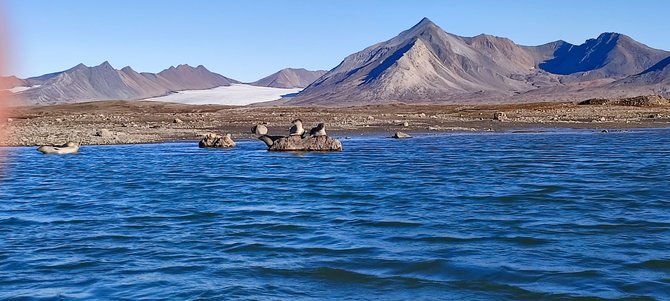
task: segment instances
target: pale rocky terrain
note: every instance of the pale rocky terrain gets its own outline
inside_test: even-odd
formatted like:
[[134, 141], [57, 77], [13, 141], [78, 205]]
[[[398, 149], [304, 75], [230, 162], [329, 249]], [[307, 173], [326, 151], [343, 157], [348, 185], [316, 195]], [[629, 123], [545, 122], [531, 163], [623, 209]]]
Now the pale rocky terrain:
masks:
[[578, 105], [574, 103], [546, 103], [491, 105], [407, 105], [399, 104], [335, 108], [313, 107], [235, 107], [215, 105], [191, 105], [135, 101], [107, 101], [73, 104], [16, 108], [0, 122], [0, 130], [6, 134], [1, 144], [7, 146], [34, 146], [48, 144], [61, 144], [71, 141], [87, 144], [126, 144], [159, 142], [177, 140], [198, 140], [210, 132], [222, 134], [231, 133], [234, 139], [255, 139], [250, 130], [255, 123], [266, 123], [270, 135], [286, 135], [291, 121], [299, 117], [308, 129], [324, 121], [328, 135], [341, 138], [358, 135], [377, 135], [390, 136], [398, 130], [415, 136], [423, 134], [451, 132], [501, 132], [545, 130], [559, 128], [613, 129], [670, 127], [670, 106], [666, 103], [639, 107], [620, 105]]

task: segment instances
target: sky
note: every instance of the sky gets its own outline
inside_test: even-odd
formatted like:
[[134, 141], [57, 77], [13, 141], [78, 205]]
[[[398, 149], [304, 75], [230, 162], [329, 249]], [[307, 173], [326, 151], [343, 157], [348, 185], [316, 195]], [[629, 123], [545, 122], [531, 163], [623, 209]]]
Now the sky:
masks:
[[522, 45], [537, 45], [561, 39], [577, 45], [604, 32], [620, 32], [654, 48], [670, 50], [667, 20], [670, 0], [566, 0], [556, 1], [526, 0], [506, 1], [492, 0], [446, 1], [341, 0], [337, 1], [293, 0], [273, 1], [141, 0], [68, 0], [60, 1], [38, 0], [0, 0], [0, 4], [9, 33], [10, 73], [26, 77], [64, 70], [81, 63], [92, 67], [108, 60], [117, 70], [128, 65], [137, 71], [157, 72], [170, 66], [185, 63], [195, 66], [202, 64], [212, 71], [245, 82], [254, 81], [286, 67], [329, 70], [341, 62], [344, 57], [374, 44], [391, 38], [427, 17], [446, 31], [463, 36], [472, 36], [483, 33], [506, 37]]

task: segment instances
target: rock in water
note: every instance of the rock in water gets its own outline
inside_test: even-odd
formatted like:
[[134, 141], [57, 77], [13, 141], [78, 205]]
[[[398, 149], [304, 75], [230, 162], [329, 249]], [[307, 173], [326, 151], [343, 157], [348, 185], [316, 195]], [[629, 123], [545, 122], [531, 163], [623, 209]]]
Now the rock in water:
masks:
[[267, 135], [268, 131], [267, 127], [265, 125], [261, 124], [258, 124], [254, 126], [251, 131], [252, 133], [253, 134], [261, 136], [263, 135]]
[[79, 144], [73, 142], [69, 142], [65, 144], [60, 146], [40, 146], [38, 149], [41, 153], [46, 154], [73, 154], [78, 152], [79, 148]]
[[402, 132], [396, 132], [392, 137], [392, 138], [397, 139], [402, 139], [413, 138], [410, 135]]
[[314, 136], [302, 139], [300, 136], [290, 136], [286, 137], [282, 137], [273, 141], [268, 150], [271, 151], [342, 151], [342, 144], [339, 140], [326, 136]]
[[208, 133], [199, 143], [199, 148], [230, 148], [235, 146], [236, 144], [229, 133], [223, 136], [216, 134], [212, 133]]

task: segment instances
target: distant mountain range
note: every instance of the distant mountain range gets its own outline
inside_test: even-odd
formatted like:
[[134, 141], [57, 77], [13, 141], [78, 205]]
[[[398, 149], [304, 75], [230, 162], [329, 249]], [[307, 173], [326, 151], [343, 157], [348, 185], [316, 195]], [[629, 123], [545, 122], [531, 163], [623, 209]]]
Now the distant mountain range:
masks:
[[[178, 91], [211, 89], [216, 87], [229, 86], [240, 82], [210, 71], [202, 65], [195, 67], [185, 65], [173, 66], [158, 73], [137, 72], [130, 67], [125, 67], [119, 70], [112, 67], [107, 61], [97, 66], [91, 67], [81, 64], [64, 71], [23, 79], [13, 76], [0, 78], [0, 89], [17, 89], [16, 94], [29, 104], [50, 104], [105, 100], [136, 100], [167, 95]], [[299, 87], [303, 88], [327, 71], [310, 71], [303, 69], [284, 69], [262, 80], [250, 84], [267, 87], [290, 88]]]
[[68, 70], [25, 79], [26, 80], [15, 81], [16, 86], [24, 85], [32, 87], [17, 93], [30, 104], [47, 104], [103, 100], [132, 100], [165, 95], [182, 90], [198, 90], [230, 85], [238, 82], [207, 70], [204, 66], [193, 67], [186, 65], [181, 65], [164, 70], [158, 73], [139, 73], [129, 67], [125, 67], [120, 70], [114, 69], [107, 61], [97, 66], [91, 67], [80, 64]]
[[446, 32], [426, 18], [412, 28], [387, 41], [369, 47], [347, 57], [336, 67], [310, 85], [287, 103], [291, 105], [323, 105], [330, 106], [401, 102], [410, 103], [532, 100], [539, 95], [548, 94], [560, 98], [562, 91], [569, 91], [574, 95], [593, 93], [600, 95], [613, 95], [617, 93], [655, 91], [651, 85], [657, 85], [656, 89], [668, 91], [667, 76], [670, 52], [651, 48], [621, 34], [605, 33], [580, 45], [573, 45], [564, 41], [558, 41], [538, 46], [521, 46], [505, 38], [486, 35], [471, 37], [461, 37]]
[[[612, 97], [645, 94], [670, 94], [670, 52], [651, 48], [622, 34], [605, 33], [580, 45], [574, 45], [564, 41], [557, 41], [538, 46], [521, 46], [508, 39], [484, 34], [473, 37], [464, 37], [448, 33], [425, 17], [418, 24], [387, 41], [376, 44], [348, 56], [337, 66], [329, 71], [310, 71], [303, 69], [284, 69], [250, 84], [258, 86], [281, 88], [306, 88], [294, 97], [276, 104], [338, 106], [392, 103], [479, 102], [508, 102], [562, 100], [577, 100], [590, 97]], [[178, 91], [207, 89], [241, 83], [208, 70], [203, 66], [193, 67], [186, 65], [171, 67], [158, 73], [139, 73], [128, 67], [117, 70], [106, 62], [92, 68], [81, 64], [67, 70], [25, 79], [10, 77], [0, 78], [0, 89], [11, 89], [30, 103], [44, 104], [116, 99], [133, 100], [166, 95]]]

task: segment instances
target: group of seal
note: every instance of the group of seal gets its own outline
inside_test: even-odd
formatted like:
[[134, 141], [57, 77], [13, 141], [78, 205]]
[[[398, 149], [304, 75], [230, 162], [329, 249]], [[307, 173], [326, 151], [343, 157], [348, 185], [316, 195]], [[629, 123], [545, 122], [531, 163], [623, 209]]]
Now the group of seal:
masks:
[[325, 123], [320, 123], [315, 127], [311, 129], [307, 134], [303, 127], [302, 120], [297, 119], [292, 121], [292, 125], [289, 129], [289, 136], [300, 136], [304, 138], [308, 135], [311, 136], [327, 136], [325, 129]]
[[[311, 128], [309, 132], [305, 131], [301, 118], [292, 121], [289, 130], [289, 134], [288, 138], [297, 139], [296, 141], [302, 140], [304, 144], [314, 143], [310, 140], [303, 140], [309, 137], [323, 137], [327, 140], [333, 140], [327, 136], [324, 123], [318, 123], [316, 127]], [[206, 135], [199, 143], [199, 147], [203, 148], [216, 147], [234, 147], [235, 143], [229, 133], [223, 136], [211, 133]], [[41, 146], [37, 150], [45, 154], [68, 154], [77, 153], [79, 149], [79, 144], [70, 142], [63, 145], [51, 146]], [[263, 141], [270, 147], [278, 140], [285, 137], [281, 136], [273, 136], [267, 135], [268, 131], [267, 127], [262, 124], [257, 124], [251, 129], [251, 133], [259, 136], [259, 139]], [[341, 150], [341, 144], [334, 148]]]

